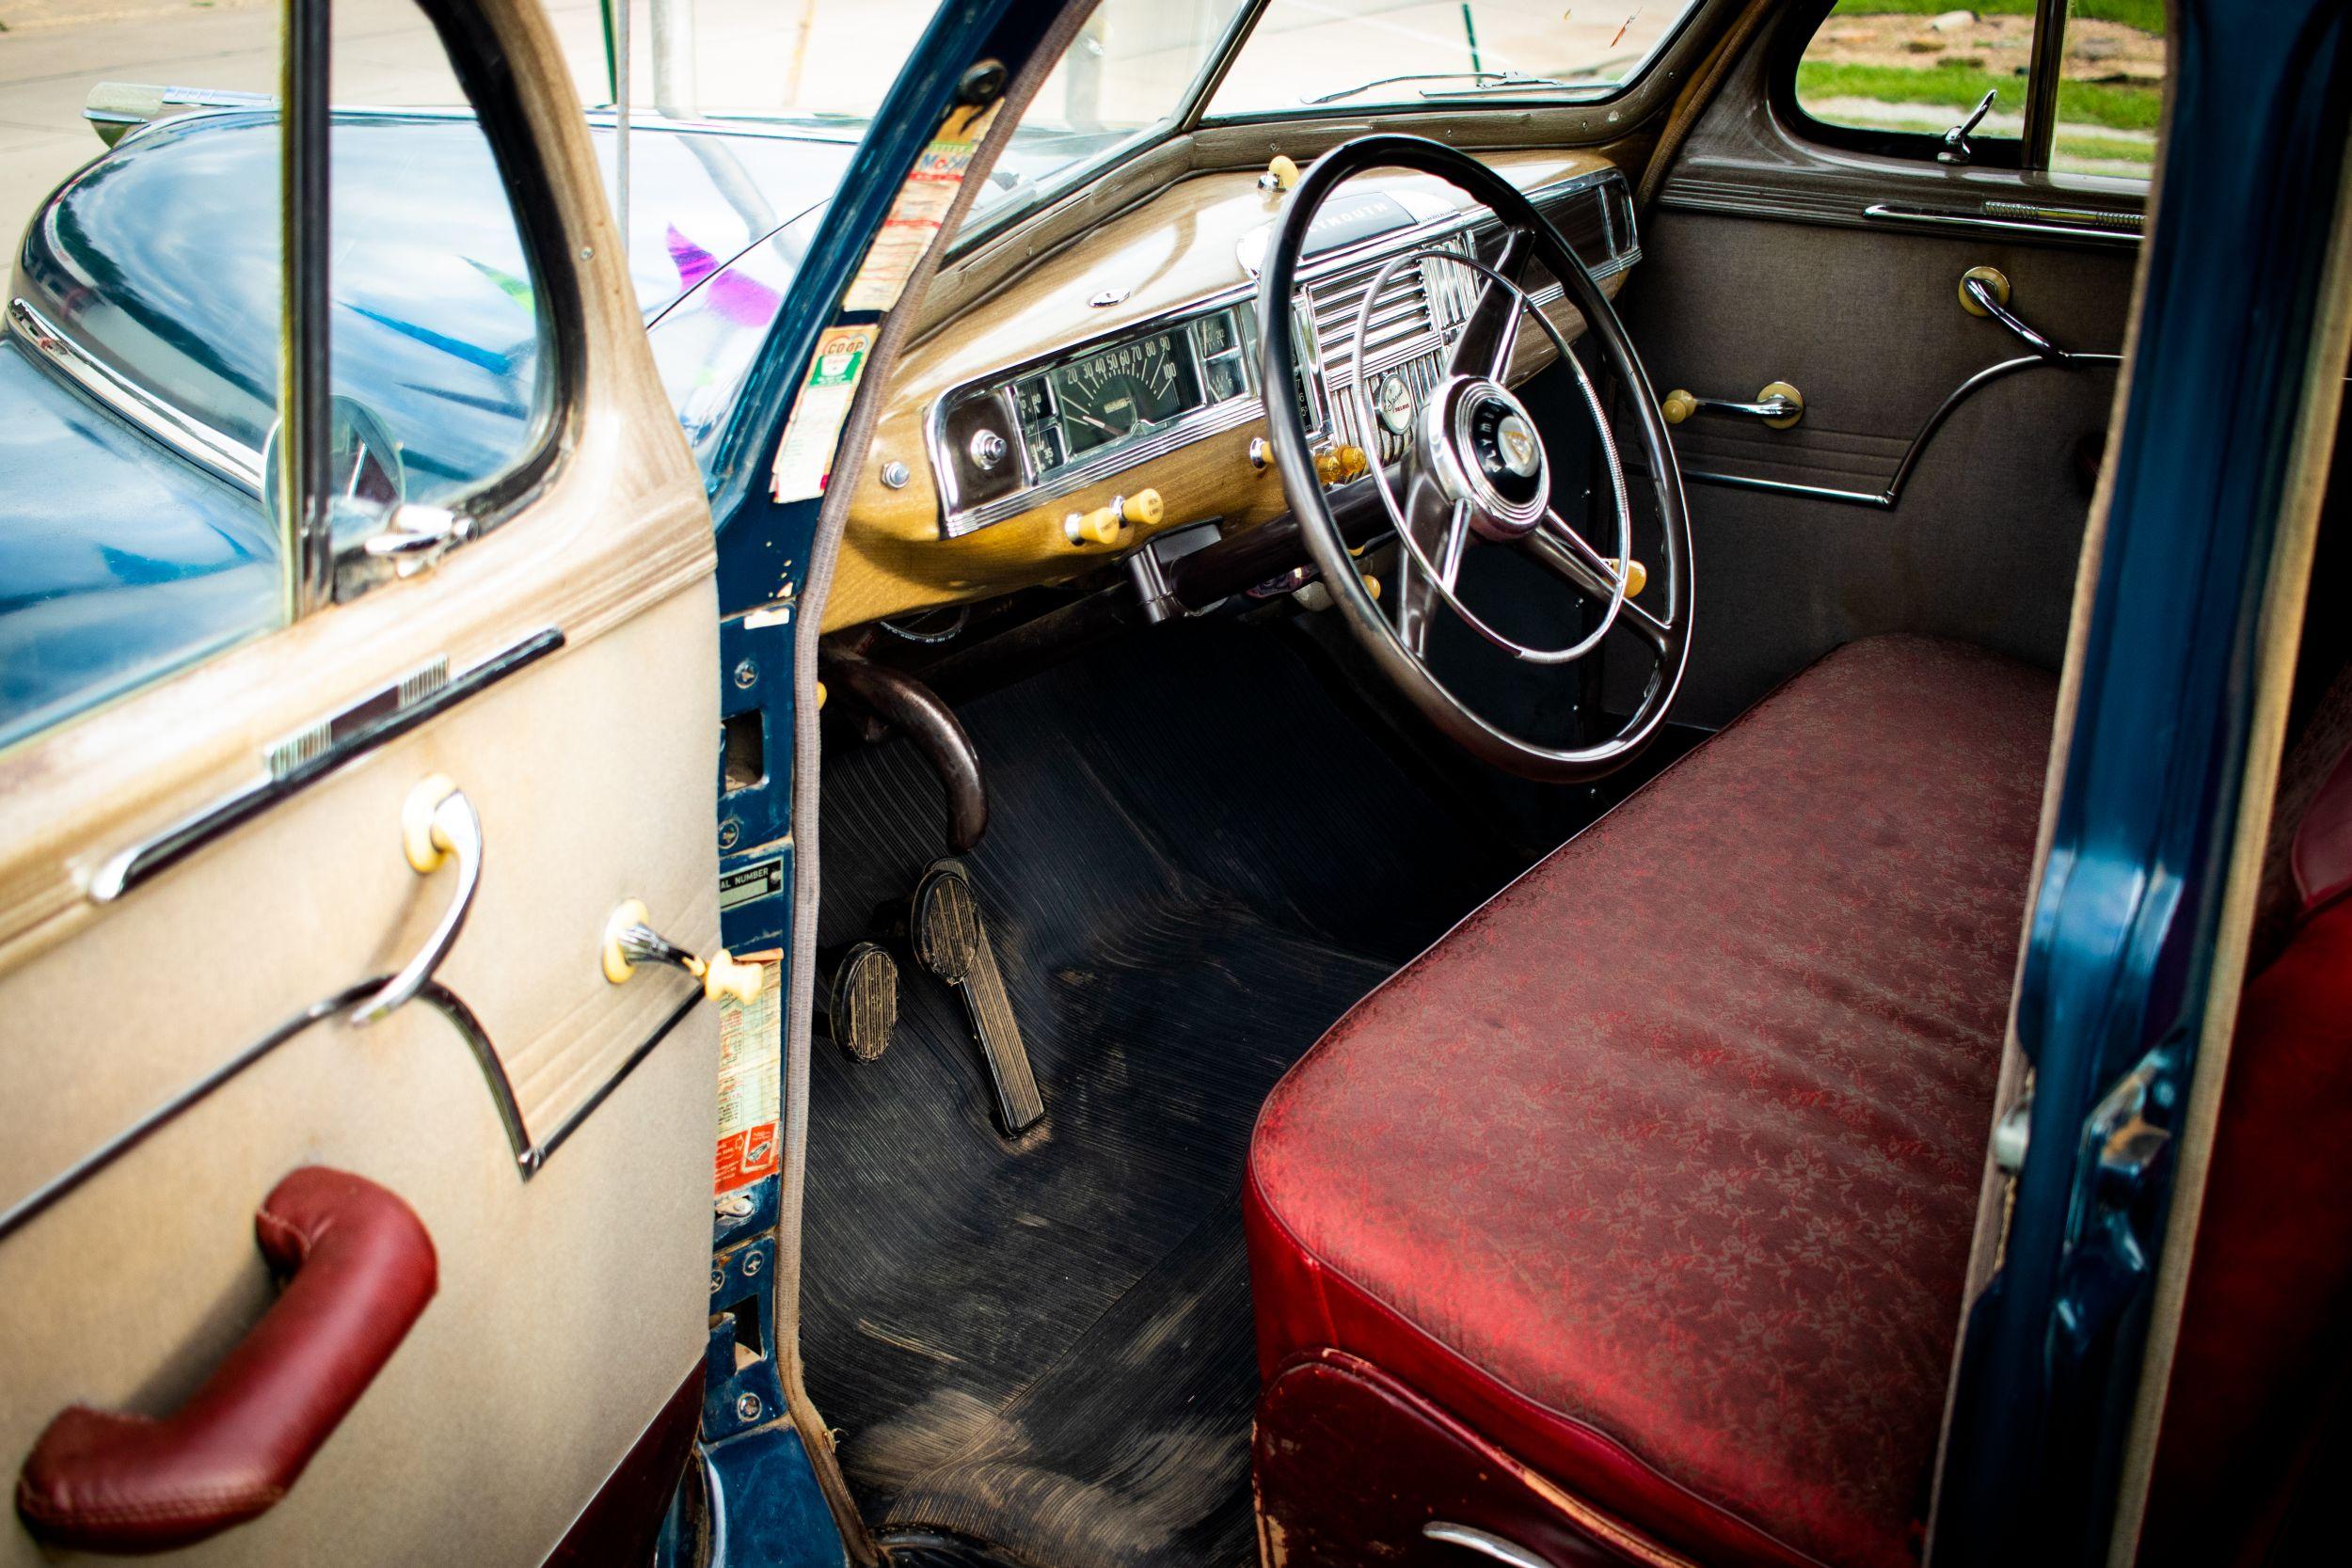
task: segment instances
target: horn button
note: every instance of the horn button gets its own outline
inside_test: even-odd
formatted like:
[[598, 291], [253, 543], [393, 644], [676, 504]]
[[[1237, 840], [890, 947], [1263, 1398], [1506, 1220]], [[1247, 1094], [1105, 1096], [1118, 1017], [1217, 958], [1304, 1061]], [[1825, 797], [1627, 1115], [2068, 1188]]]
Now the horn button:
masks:
[[1472, 528], [1490, 539], [1517, 538], [1531, 531], [1542, 517], [1549, 496], [1548, 457], [1534, 423], [1519, 402], [1495, 382], [1466, 377], [1452, 384], [1439, 398], [1432, 399], [1424, 433], [1435, 469], [1449, 499], [1470, 503]]

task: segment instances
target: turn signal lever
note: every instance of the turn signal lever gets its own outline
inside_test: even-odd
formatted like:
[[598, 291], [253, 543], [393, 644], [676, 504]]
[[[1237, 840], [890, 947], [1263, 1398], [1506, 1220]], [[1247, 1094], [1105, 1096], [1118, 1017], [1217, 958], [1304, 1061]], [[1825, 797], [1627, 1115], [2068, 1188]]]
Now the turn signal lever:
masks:
[[615, 908], [608, 921], [602, 947], [602, 969], [607, 981], [616, 985], [627, 982], [638, 963], [654, 962], [676, 967], [702, 982], [705, 996], [715, 1001], [724, 997], [747, 1005], [759, 997], [763, 977], [760, 964], [738, 961], [723, 948], [701, 959], [673, 943], [649, 927], [647, 909], [641, 900], [629, 899]]

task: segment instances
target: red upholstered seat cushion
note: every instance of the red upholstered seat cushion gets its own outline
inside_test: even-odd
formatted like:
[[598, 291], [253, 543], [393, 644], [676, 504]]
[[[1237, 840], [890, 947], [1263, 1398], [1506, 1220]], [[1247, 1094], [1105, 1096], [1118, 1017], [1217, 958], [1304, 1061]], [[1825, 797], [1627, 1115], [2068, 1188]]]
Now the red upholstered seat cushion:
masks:
[[1661, 1541], [1708, 1560], [1908, 1563], [1938, 1430], [2035, 839], [2055, 698], [2053, 678], [1981, 651], [1929, 640], [1884, 637], [1836, 651], [1523, 877], [1349, 1013], [1274, 1090], [1253, 1137], [1247, 1208], [1263, 1370], [1326, 1345], [1372, 1360], [1565, 1488]]

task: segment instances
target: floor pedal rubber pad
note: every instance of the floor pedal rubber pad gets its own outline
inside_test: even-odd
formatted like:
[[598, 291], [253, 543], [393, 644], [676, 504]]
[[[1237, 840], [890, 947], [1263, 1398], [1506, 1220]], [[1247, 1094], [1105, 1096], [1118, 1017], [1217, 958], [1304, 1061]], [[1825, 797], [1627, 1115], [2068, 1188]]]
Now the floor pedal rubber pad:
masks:
[[869, 1063], [880, 1059], [891, 1042], [898, 1017], [899, 975], [898, 963], [884, 947], [871, 941], [860, 941], [848, 948], [832, 967], [826, 1006], [828, 1031], [838, 1046], [854, 1060]]
[[959, 991], [993, 1084], [1000, 1129], [1009, 1136], [1024, 1132], [1042, 1117], [1044, 1109], [995, 955], [966, 873], [959, 863], [945, 859], [927, 869], [911, 900], [909, 935], [915, 958], [922, 966]]

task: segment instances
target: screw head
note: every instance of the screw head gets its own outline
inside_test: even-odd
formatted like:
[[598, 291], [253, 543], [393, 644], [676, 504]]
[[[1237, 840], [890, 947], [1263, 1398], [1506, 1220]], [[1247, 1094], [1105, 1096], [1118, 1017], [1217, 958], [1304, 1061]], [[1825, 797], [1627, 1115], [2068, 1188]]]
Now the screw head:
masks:
[[718, 834], [718, 845], [723, 850], [732, 848], [740, 838], [741, 827], [739, 820], [731, 818], [721, 824]]
[[901, 489], [911, 483], [911, 469], [904, 461], [891, 460], [882, 466], [880, 476], [882, 482], [887, 488]]
[[746, 1254], [743, 1259], [742, 1271], [746, 1277], [755, 1276], [761, 1272], [764, 1265], [764, 1256], [755, 1250]]
[[758, 674], [757, 665], [752, 660], [747, 658], [739, 662], [735, 667], [733, 673], [734, 683], [739, 689], [748, 689], [757, 682]]
[[760, 1400], [756, 1394], [746, 1392], [739, 1397], [735, 1408], [739, 1418], [745, 1421], [755, 1420], [760, 1415], [763, 1407]]

